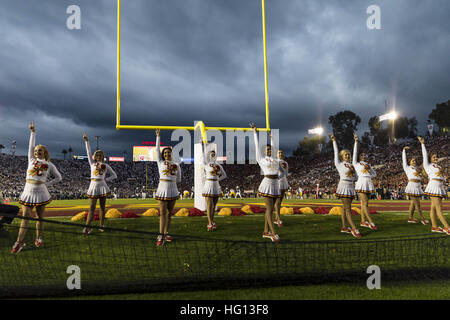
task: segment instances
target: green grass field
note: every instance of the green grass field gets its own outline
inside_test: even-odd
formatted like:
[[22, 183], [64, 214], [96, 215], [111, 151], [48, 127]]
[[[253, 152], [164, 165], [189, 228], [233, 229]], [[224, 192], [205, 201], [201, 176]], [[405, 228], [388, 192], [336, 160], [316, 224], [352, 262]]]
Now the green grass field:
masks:
[[[17, 275], [7, 279], [0, 274], [0, 284], [14, 285], [14, 281], [23, 282], [24, 277], [33, 276], [30, 266], [54, 259], [56, 254], [65, 265], [72, 263], [81, 265], [89, 259], [90, 264], [84, 267], [84, 276], [94, 275], [98, 277], [99, 267], [117, 264], [117, 270], [107, 270], [119, 277], [125, 275], [124, 268], [134, 267], [137, 271], [148, 267], [148, 259], [157, 254], [154, 236], [145, 235], [145, 247], [133, 247], [133, 240], [125, 241], [121, 238], [123, 233], [112, 231], [102, 233], [98, 231], [86, 238], [81, 235], [81, 228], [69, 227], [70, 233], [57, 233], [52, 231], [53, 227], [48, 224], [44, 236], [46, 247], [39, 249], [33, 248], [34, 231], [28, 232], [26, 240], [28, 247], [16, 256], [9, 255], [18, 222], [10, 229], [10, 236], [0, 236], [3, 269], [10, 267]], [[74, 297], [73, 299], [233, 299], [241, 300], [250, 299], [440, 299], [448, 299], [450, 295], [450, 281], [418, 281], [382, 283], [382, 290], [368, 290], [365, 283], [289, 286], [262, 288], [255, 288], [197, 291], [175, 291], [151, 293], [85, 296]], [[251, 215], [239, 217], [216, 217], [218, 228], [217, 232], [206, 232], [206, 217], [173, 217], [171, 232], [176, 235], [197, 236], [211, 240], [239, 240], [265, 244], [271, 240], [261, 238], [264, 219], [263, 215]], [[343, 241], [350, 244], [355, 241], [351, 236], [339, 233], [341, 217], [326, 215], [296, 215], [282, 217], [286, 226], [278, 230], [282, 241]], [[372, 216], [379, 228], [376, 232], [360, 227], [363, 240], [381, 240], [399, 236], [423, 237], [431, 235], [429, 226], [406, 224], [407, 212], [383, 212]], [[107, 227], [152, 232], [158, 232], [159, 217], [142, 217], [137, 219], [115, 219], [107, 220]], [[46, 279], [59, 279], [64, 282], [68, 275], [55, 263], [52, 268], [40, 272], [36, 283], [46, 283]], [[54, 201], [49, 207], [49, 216], [53, 208], [60, 210], [77, 208], [81, 210], [86, 204], [86, 200], [72, 200], [68, 201]], [[122, 200], [108, 201], [108, 205], [153, 206], [157, 204], [154, 200]], [[317, 203], [317, 206], [327, 203], [339, 204], [339, 201], [289, 200], [285, 204], [294, 203]], [[176, 246], [172, 243], [166, 246], [166, 255], [179, 254], [181, 243]], [[133, 248], [135, 256], [142, 250], [142, 259], [134, 259], [130, 267], [130, 257], [126, 251], [129, 246]], [[178, 262], [188, 259], [182, 252], [180, 261], [172, 260], [171, 267], [173, 272], [179, 272]], [[192, 200], [179, 200], [178, 207], [192, 207]], [[372, 205], [392, 205], [393, 202], [373, 201]], [[242, 202], [249, 203], [249, 199], [238, 200], [223, 201], [230, 204]], [[58, 221], [70, 221], [69, 217], [49, 218]], [[189, 260], [192, 269], [197, 268], [193, 259]], [[139, 280], [140, 272], [135, 275], [132, 281]], [[435, 234], [434, 237], [446, 239], [446, 236]], [[251, 203], [262, 202], [257, 199], [251, 199]], [[359, 216], [354, 216], [354, 221], [359, 222]], [[61, 272], [55, 275], [55, 268]], [[404, 203], [408, 203], [396, 201], [395, 204]], [[154, 276], [158, 272], [155, 267]]]

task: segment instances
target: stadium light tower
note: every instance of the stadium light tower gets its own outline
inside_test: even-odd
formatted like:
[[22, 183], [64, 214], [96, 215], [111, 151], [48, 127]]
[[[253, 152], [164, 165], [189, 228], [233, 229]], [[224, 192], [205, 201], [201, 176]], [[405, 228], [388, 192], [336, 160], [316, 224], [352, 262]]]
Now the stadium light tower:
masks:
[[97, 142], [96, 149], [97, 150], [99, 150], [99, 138], [100, 140], [101, 136], [95, 136]]
[[395, 111], [392, 111], [392, 112], [385, 114], [379, 117], [379, 121], [391, 120], [395, 121], [397, 119], [398, 115]]
[[[392, 134], [391, 136], [389, 136], [389, 143], [395, 142], [395, 121], [398, 117], [398, 115], [395, 110], [391, 112], [383, 115], [379, 117], [379, 120], [380, 122], [390, 120], [392, 121]], [[392, 136], [392, 140], [391, 137]]]
[[322, 135], [324, 131], [325, 130], [321, 127], [316, 127], [318, 128], [310, 129], [308, 130], [308, 134], [313, 134]]
[[[316, 128], [308, 130], [308, 134], [313, 135], [318, 135], [319, 137], [323, 134], [324, 130], [322, 127], [316, 127]], [[322, 143], [320, 143], [318, 144], [319, 150], [319, 152], [321, 152], [323, 148], [323, 147]], [[320, 142], [320, 138], [319, 141]]]

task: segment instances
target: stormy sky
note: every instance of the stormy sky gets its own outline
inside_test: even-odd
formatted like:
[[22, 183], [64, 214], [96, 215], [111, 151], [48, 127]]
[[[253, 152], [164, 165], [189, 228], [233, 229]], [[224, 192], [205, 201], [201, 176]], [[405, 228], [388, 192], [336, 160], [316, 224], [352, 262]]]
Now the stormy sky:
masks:
[[[436, 104], [450, 99], [450, 25], [448, 16], [450, 5], [449, 0], [266, 0], [268, 72], [271, 128], [280, 128], [280, 145], [290, 154], [309, 129], [321, 124], [329, 131], [328, 116], [347, 109], [361, 116], [360, 135], [367, 129], [368, 118], [385, 113], [385, 100], [389, 109], [394, 103], [399, 113], [419, 119], [419, 132], [424, 134], [428, 115]], [[260, 0], [122, 0], [121, 124], [164, 125], [193, 125], [193, 120], [203, 120], [208, 126], [232, 126], [247, 127], [251, 120], [261, 127], [265, 126], [265, 111], [261, 5]], [[75, 154], [85, 154], [81, 133], [87, 133], [95, 150], [95, 136], [101, 136], [100, 147], [110, 156], [122, 156], [125, 150], [131, 158], [132, 146], [154, 140], [154, 132], [115, 130], [116, 72], [116, 0], [14, 0], [0, 0], [0, 142], [8, 153], [12, 139], [17, 141], [17, 154], [26, 154], [29, 135], [28, 124], [31, 119], [35, 121], [38, 142], [47, 145], [53, 158], [62, 158], [61, 151], [71, 146]], [[81, 30], [68, 30], [66, 8], [73, 3], [81, 8]], [[378, 5], [381, 10], [381, 30], [368, 30], [366, 23], [369, 16], [366, 11], [369, 5]], [[165, 132], [162, 140], [170, 145], [170, 134]]]

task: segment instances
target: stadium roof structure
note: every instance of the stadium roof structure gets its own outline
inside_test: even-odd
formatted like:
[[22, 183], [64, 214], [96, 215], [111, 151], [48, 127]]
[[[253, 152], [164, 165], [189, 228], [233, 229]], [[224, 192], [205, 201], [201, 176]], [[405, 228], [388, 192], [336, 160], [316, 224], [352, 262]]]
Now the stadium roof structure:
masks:
[[[171, 130], [182, 129], [194, 131], [200, 128], [203, 141], [206, 142], [206, 130], [212, 130], [225, 131], [229, 130], [236, 131], [246, 131], [252, 129], [248, 127], [244, 128], [240, 127], [206, 127], [202, 121], [198, 121], [195, 126], [181, 126], [159, 125], [125, 125], [120, 122], [121, 109], [120, 88], [121, 83], [120, 80], [121, 54], [121, 0], [117, 0], [117, 87], [116, 92], [117, 98], [116, 107], [116, 130], [154, 130], [158, 129], [163, 130]], [[264, 51], [264, 63], [265, 97], [266, 128], [258, 128], [257, 131], [263, 131], [270, 132], [269, 109], [268, 83], [267, 68], [267, 55], [265, 13], [265, 0], [261, 0], [262, 10], [263, 45]]]

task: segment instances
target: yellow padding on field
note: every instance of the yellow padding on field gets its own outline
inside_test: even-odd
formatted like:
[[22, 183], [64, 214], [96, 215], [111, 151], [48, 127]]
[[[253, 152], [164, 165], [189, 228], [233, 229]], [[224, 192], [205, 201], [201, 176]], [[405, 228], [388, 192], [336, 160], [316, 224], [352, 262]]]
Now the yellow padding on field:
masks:
[[113, 209], [108, 210], [105, 215], [105, 218], [110, 219], [121, 218], [119, 217], [123, 214], [117, 209], [113, 208]]
[[253, 214], [252, 210], [251, 209], [250, 205], [245, 205], [241, 210], [247, 214]]
[[313, 214], [315, 213], [313, 209], [309, 207], [302, 207], [304, 208], [300, 208], [300, 212], [303, 214]]
[[342, 207], [334, 207], [330, 210], [329, 214], [332, 215], [342, 215], [344, 210], [343, 209]]
[[175, 215], [175, 216], [180, 217], [185, 217], [189, 216], [189, 210], [185, 208], [181, 208], [183, 209], [178, 210]]
[[222, 207], [239, 207], [242, 205], [238, 204], [228, 204], [220, 203], [219, 206]]
[[282, 207], [280, 210], [280, 214], [285, 215], [293, 215], [294, 213], [294, 209], [292, 208], [286, 207]]
[[233, 211], [229, 208], [223, 208], [219, 211], [218, 215], [221, 216], [231, 216], [232, 212]]
[[146, 216], [158, 216], [158, 210], [154, 208], [151, 208], [147, 210], [141, 215]]
[[351, 209], [355, 211], [359, 214], [361, 214], [361, 210], [357, 207], [352, 207]]
[[131, 205], [127, 205], [122, 208], [126, 209], [141, 208], [158, 207], [158, 204], [129, 204]]
[[71, 218], [71, 221], [75, 222], [83, 220], [85, 220], [88, 214], [88, 212], [86, 211], [82, 211]]

